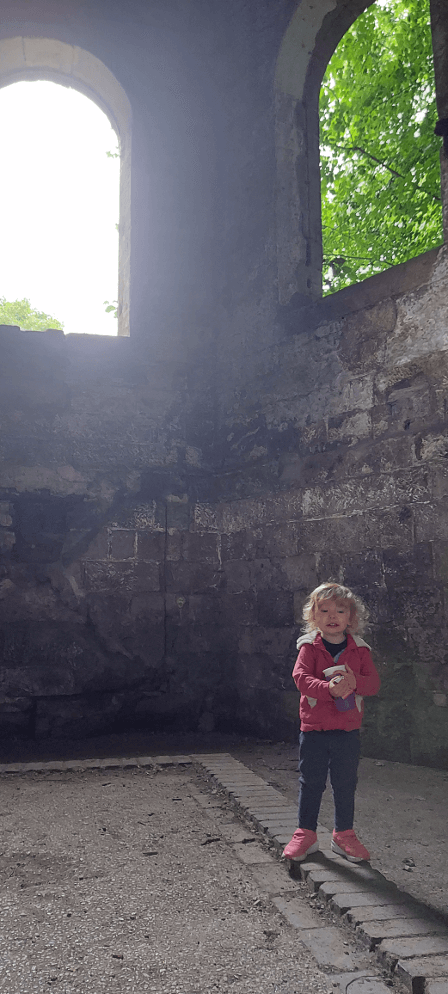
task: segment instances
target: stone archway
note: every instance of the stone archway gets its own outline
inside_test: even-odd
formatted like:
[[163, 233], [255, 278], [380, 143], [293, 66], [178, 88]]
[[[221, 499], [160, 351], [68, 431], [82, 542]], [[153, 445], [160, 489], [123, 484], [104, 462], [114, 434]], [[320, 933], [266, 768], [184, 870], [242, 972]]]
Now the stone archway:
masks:
[[132, 118], [131, 105], [123, 88], [104, 63], [84, 49], [49, 38], [15, 37], [0, 40], [0, 88], [22, 80], [47, 80], [77, 89], [95, 102], [108, 117], [119, 138], [121, 157], [120, 190], [118, 313], [118, 336], [129, 336], [130, 248], [131, 123]]

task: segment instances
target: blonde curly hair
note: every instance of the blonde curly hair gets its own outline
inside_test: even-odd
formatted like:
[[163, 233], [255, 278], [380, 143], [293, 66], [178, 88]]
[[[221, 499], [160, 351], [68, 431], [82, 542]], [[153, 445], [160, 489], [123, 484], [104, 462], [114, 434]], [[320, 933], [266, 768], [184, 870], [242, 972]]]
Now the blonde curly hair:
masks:
[[314, 589], [309, 596], [303, 608], [303, 619], [305, 623], [305, 632], [309, 633], [316, 630], [315, 612], [319, 602], [326, 600], [333, 600], [340, 601], [349, 606], [350, 610], [350, 620], [346, 629], [352, 634], [356, 632], [360, 634], [365, 628], [368, 617], [368, 610], [359, 597], [347, 587], [335, 582], [326, 582]]

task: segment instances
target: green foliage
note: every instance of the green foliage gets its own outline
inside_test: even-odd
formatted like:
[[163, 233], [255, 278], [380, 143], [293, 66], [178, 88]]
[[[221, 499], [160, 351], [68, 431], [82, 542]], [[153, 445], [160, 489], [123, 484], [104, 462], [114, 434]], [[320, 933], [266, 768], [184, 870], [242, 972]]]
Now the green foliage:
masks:
[[105, 313], [113, 313], [113, 317], [117, 319], [118, 317], [118, 301], [116, 300], [111, 303], [107, 300], [104, 301], [105, 309]]
[[64, 325], [52, 316], [31, 307], [30, 302], [27, 298], [10, 302], [6, 301], [4, 297], [0, 297], [0, 324], [18, 326], [24, 330], [32, 330], [41, 331], [49, 328], [63, 330]]
[[361, 15], [342, 39], [329, 63], [323, 82], [320, 96], [322, 205], [324, 267], [324, 293], [333, 292], [419, 254], [443, 242], [439, 158], [440, 140], [433, 134], [437, 116], [428, 0], [381, 0]]

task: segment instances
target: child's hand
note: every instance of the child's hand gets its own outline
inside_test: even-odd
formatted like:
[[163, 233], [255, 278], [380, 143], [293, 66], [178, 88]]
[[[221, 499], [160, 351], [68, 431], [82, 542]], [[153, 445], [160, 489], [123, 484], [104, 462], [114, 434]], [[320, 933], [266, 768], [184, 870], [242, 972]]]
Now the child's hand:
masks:
[[350, 685], [350, 692], [352, 692], [356, 689], [357, 683], [356, 676], [352, 669], [346, 664], [346, 673], [347, 679]]
[[356, 688], [356, 677], [353, 671], [346, 665], [346, 672], [337, 674], [333, 677], [329, 684], [329, 690], [332, 697], [346, 699]]

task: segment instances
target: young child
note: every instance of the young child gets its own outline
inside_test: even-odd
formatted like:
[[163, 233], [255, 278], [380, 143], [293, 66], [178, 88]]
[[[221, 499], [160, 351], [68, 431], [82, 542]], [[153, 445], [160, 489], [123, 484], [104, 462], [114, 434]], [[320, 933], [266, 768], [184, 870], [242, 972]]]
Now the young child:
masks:
[[367, 615], [366, 608], [351, 590], [339, 584], [327, 582], [319, 586], [311, 593], [303, 611], [307, 633], [296, 642], [299, 653], [293, 672], [293, 678], [301, 694], [300, 709], [301, 728], [299, 765], [300, 777], [298, 827], [283, 853], [284, 858], [300, 861], [318, 849], [316, 830], [321, 801], [329, 771], [334, 800], [335, 824], [331, 846], [332, 850], [353, 863], [371, 859], [368, 852], [353, 832], [354, 803], [360, 748], [360, 729], [363, 712], [363, 697], [377, 694], [380, 682], [367, 644], [355, 633], [361, 631]]

